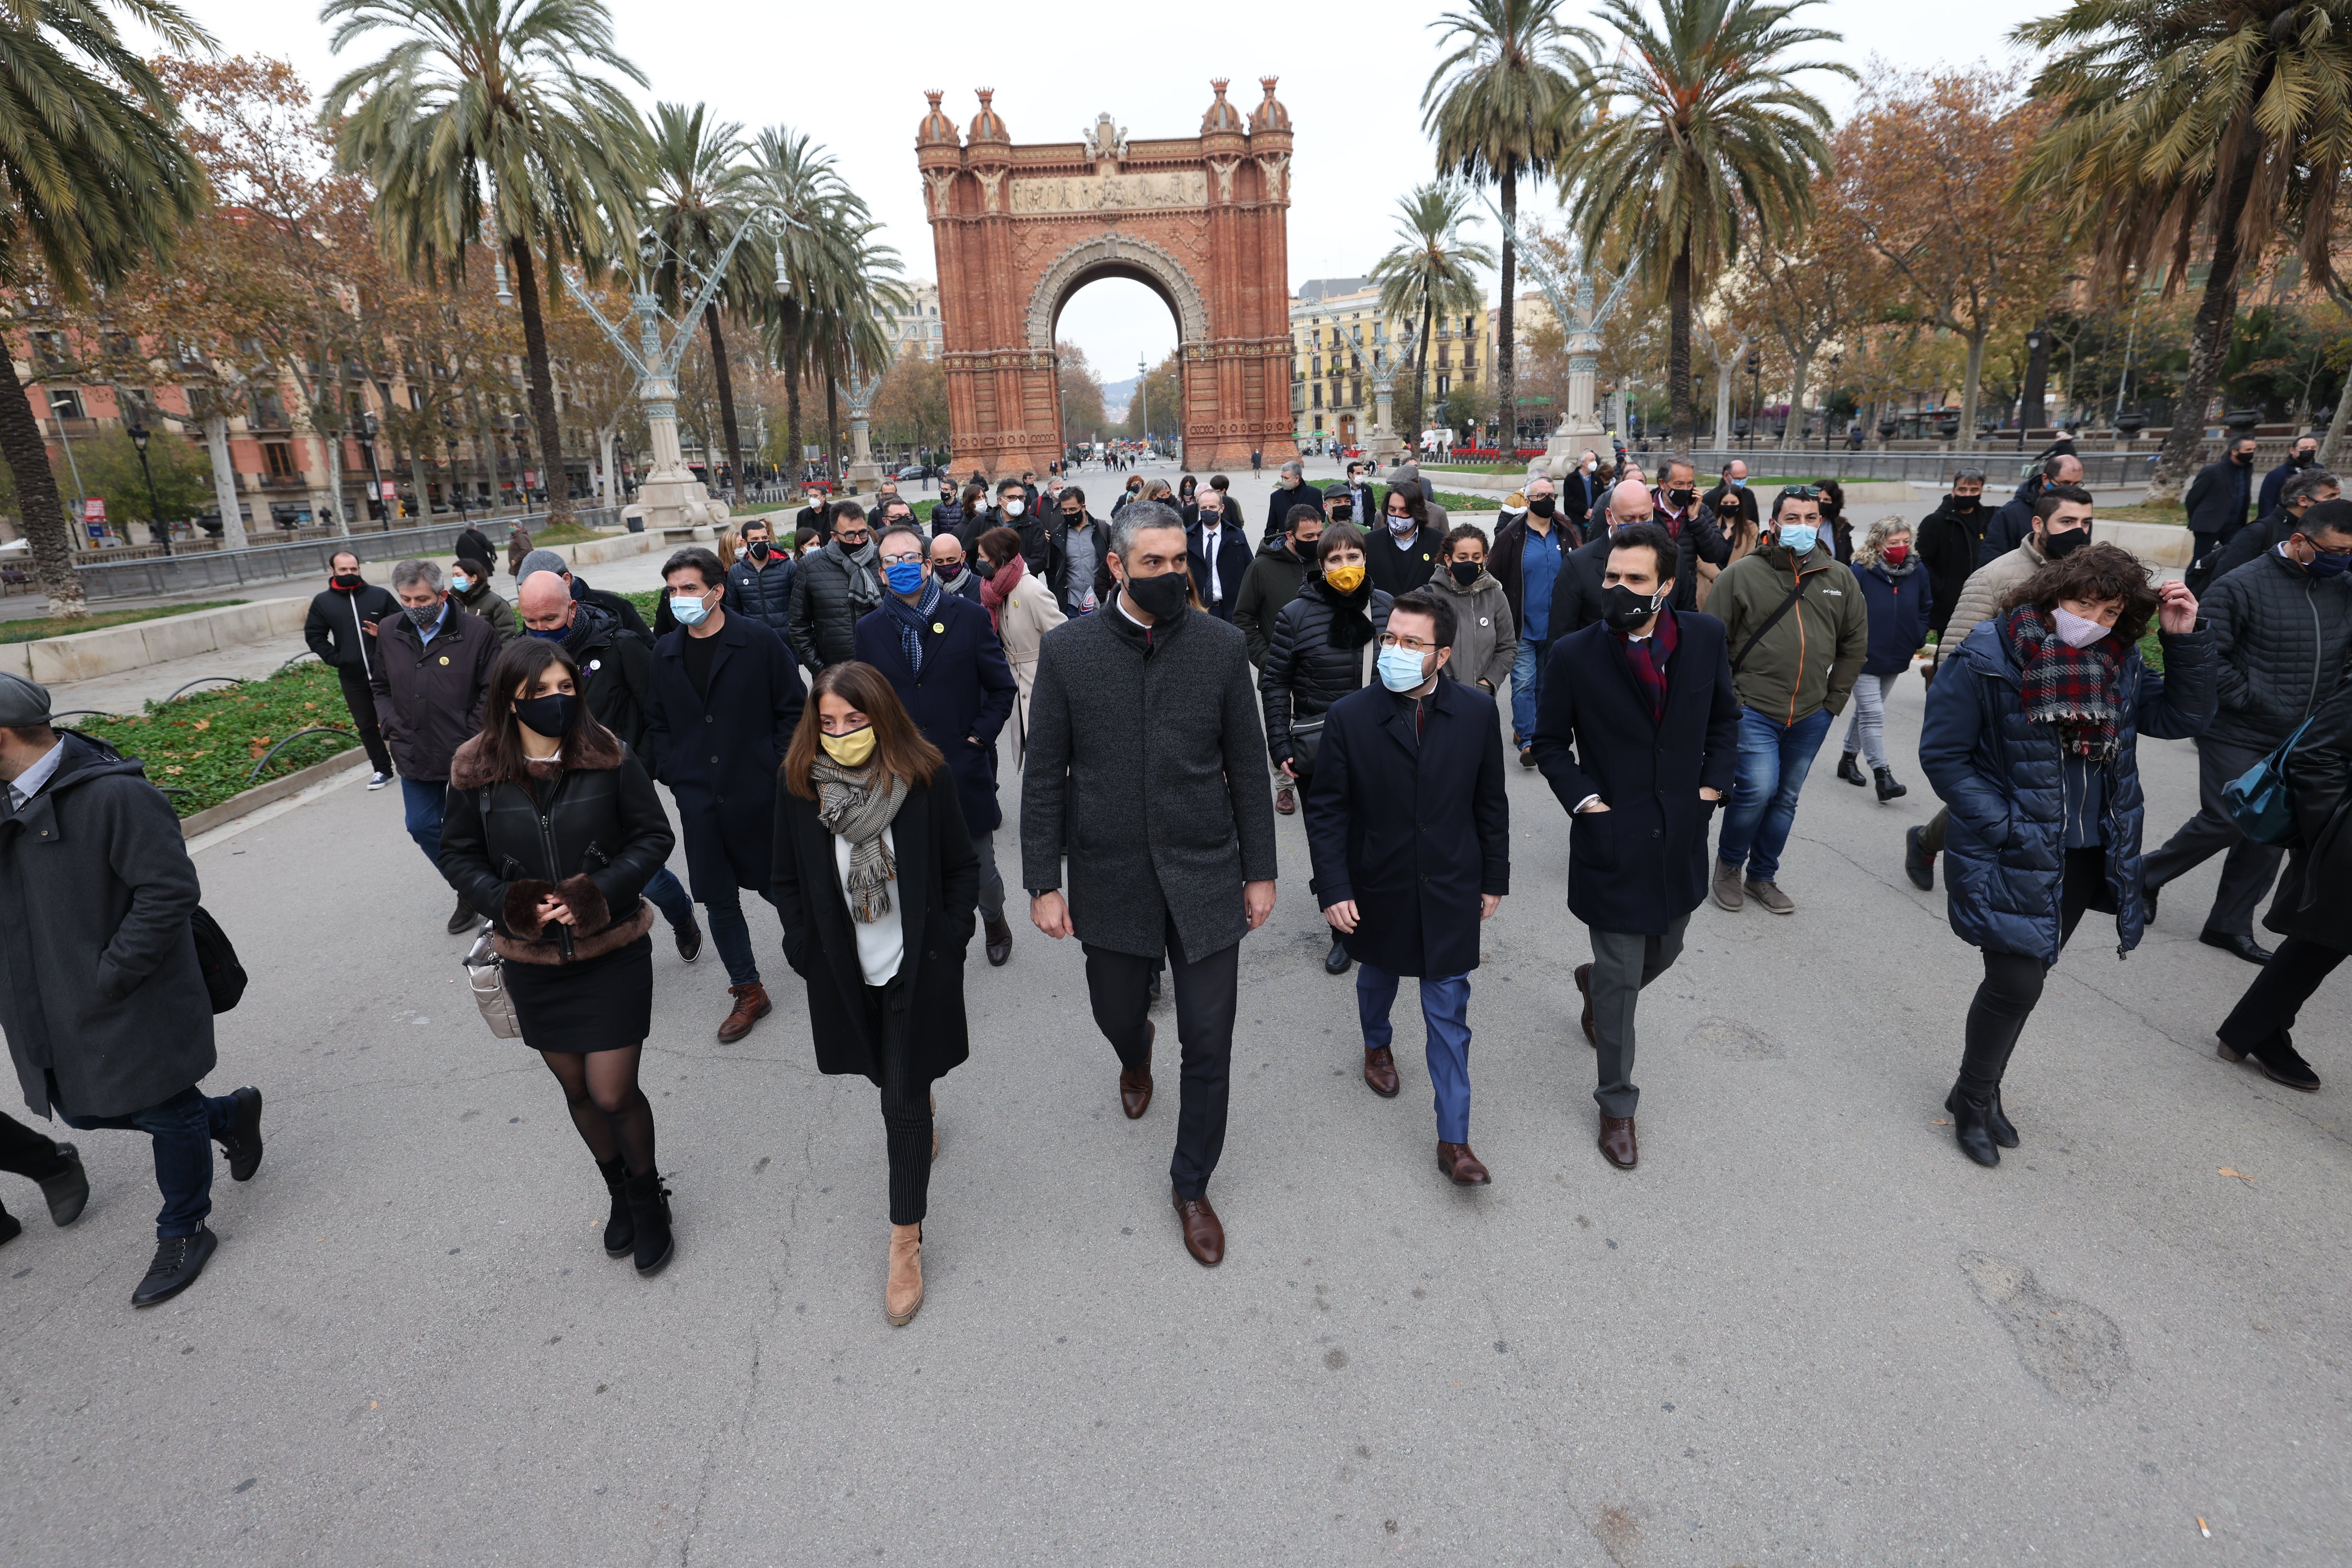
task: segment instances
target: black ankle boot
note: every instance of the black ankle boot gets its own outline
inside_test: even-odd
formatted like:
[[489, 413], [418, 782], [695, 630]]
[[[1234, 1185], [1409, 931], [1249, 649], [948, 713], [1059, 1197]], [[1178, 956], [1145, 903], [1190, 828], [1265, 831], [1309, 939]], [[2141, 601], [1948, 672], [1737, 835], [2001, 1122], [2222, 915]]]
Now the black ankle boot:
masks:
[[650, 1277], [664, 1268], [675, 1252], [667, 1191], [662, 1186], [657, 1172], [649, 1172], [644, 1174], [631, 1174], [625, 1178], [625, 1195], [635, 1231], [635, 1266], [641, 1276]]
[[1971, 1097], [1957, 1081], [1945, 1102], [1945, 1108], [1952, 1117], [1957, 1142], [1963, 1152], [1980, 1165], [1996, 1166], [2000, 1162], [2000, 1153], [1990, 1130], [1991, 1094], [1979, 1099]]
[[2014, 1126], [2006, 1116], [1997, 1087], [1988, 1101], [1987, 1127], [1990, 1134], [1996, 1145], [2001, 1148], [2013, 1149], [2020, 1146], [2020, 1137]]
[[604, 1246], [609, 1257], [618, 1258], [630, 1254], [635, 1247], [635, 1230], [625, 1189], [626, 1173], [624, 1160], [618, 1156], [608, 1162], [597, 1162], [611, 1197], [610, 1215], [604, 1235]]
[[1907, 795], [1907, 787], [1896, 782], [1889, 767], [1880, 767], [1873, 770], [1876, 796], [1882, 802]]
[[1863, 786], [1868, 782], [1857, 765], [1857, 752], [1846, 752], [1842, 753], [1836, 768], [1836, 777], [1853, 785]]
[[1342, 941], [1335, 936], [1331, 946], [1327, 954], [1325, 965], [1328, 973], [1335, 975], [1345, 973], [1351, 966], [1353, 962]]

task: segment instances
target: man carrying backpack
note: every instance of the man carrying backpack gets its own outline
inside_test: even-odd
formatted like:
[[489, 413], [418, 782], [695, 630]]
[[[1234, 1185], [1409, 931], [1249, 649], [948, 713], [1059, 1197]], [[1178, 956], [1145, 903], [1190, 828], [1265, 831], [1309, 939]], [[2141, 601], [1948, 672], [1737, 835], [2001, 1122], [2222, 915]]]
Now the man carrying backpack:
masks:
[[35, 682], [0, 673], [0, 1018], [28, 1107], [78, 1129], [123, 1129], [150, 1134], [163, 1205], [157, 1222], [158, 1247], [131, 1304], [152, 1306], [193, 1284], [217, 1244], [208, 1227], [214, 1141], [223, 1144], [236, 1181], [251, 1179], [262, 1157], [260, 1091], [244, 1087], [225, 1097], [205, 1096], [196, 1086], [216, 1066], [212, 1006], [192, 921], [198, 914], [199, 883], [173, 809], [132, 761], [98, 741], [51, 728], [49, 693]]

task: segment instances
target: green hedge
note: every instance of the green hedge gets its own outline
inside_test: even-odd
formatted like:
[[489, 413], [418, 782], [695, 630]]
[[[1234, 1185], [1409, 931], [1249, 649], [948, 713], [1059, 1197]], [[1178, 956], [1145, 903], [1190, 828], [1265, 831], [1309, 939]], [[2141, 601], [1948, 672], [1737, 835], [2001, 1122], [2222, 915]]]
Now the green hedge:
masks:
[[[312, 658], [271, 676], [227, 688], [205, 688], [167, 703], [149, 702], [140, 715], [100, 717], [77, 714], [60, 725], [106, 741], [122, 753], [143, 762], [149, 780], [165, 790], [182, 817], [215, 805], [244, 790], [359, 745], [335, 671]], [[254, 766], [274, 745], [302, 730], [331, 727], [339, 733], [307, 736], [279, 752], [267, 771], [255, 776]]]

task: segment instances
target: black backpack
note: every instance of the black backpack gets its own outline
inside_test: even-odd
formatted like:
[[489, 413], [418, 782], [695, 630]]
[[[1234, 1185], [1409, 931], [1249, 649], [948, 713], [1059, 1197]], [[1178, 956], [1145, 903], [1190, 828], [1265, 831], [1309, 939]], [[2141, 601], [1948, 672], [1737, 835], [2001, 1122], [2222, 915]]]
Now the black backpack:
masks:
[[191, 918], [191, 928], [196, 949], [198, 962], [214, 1015], [228, 1012], [237, 1005], [247, 984], [247, 976], [226, 933], [206, 910], [198, 905]]

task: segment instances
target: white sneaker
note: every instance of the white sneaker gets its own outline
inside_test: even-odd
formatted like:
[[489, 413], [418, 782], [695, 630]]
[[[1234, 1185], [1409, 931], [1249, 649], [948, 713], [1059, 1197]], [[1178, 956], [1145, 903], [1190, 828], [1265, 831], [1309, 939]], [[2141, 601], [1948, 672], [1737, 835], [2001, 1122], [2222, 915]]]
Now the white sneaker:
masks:
[[383, 772], [374, 772], [366, 786], [369, 791], [380, 790], [387, 786], [392, 780], [392, 775]]

